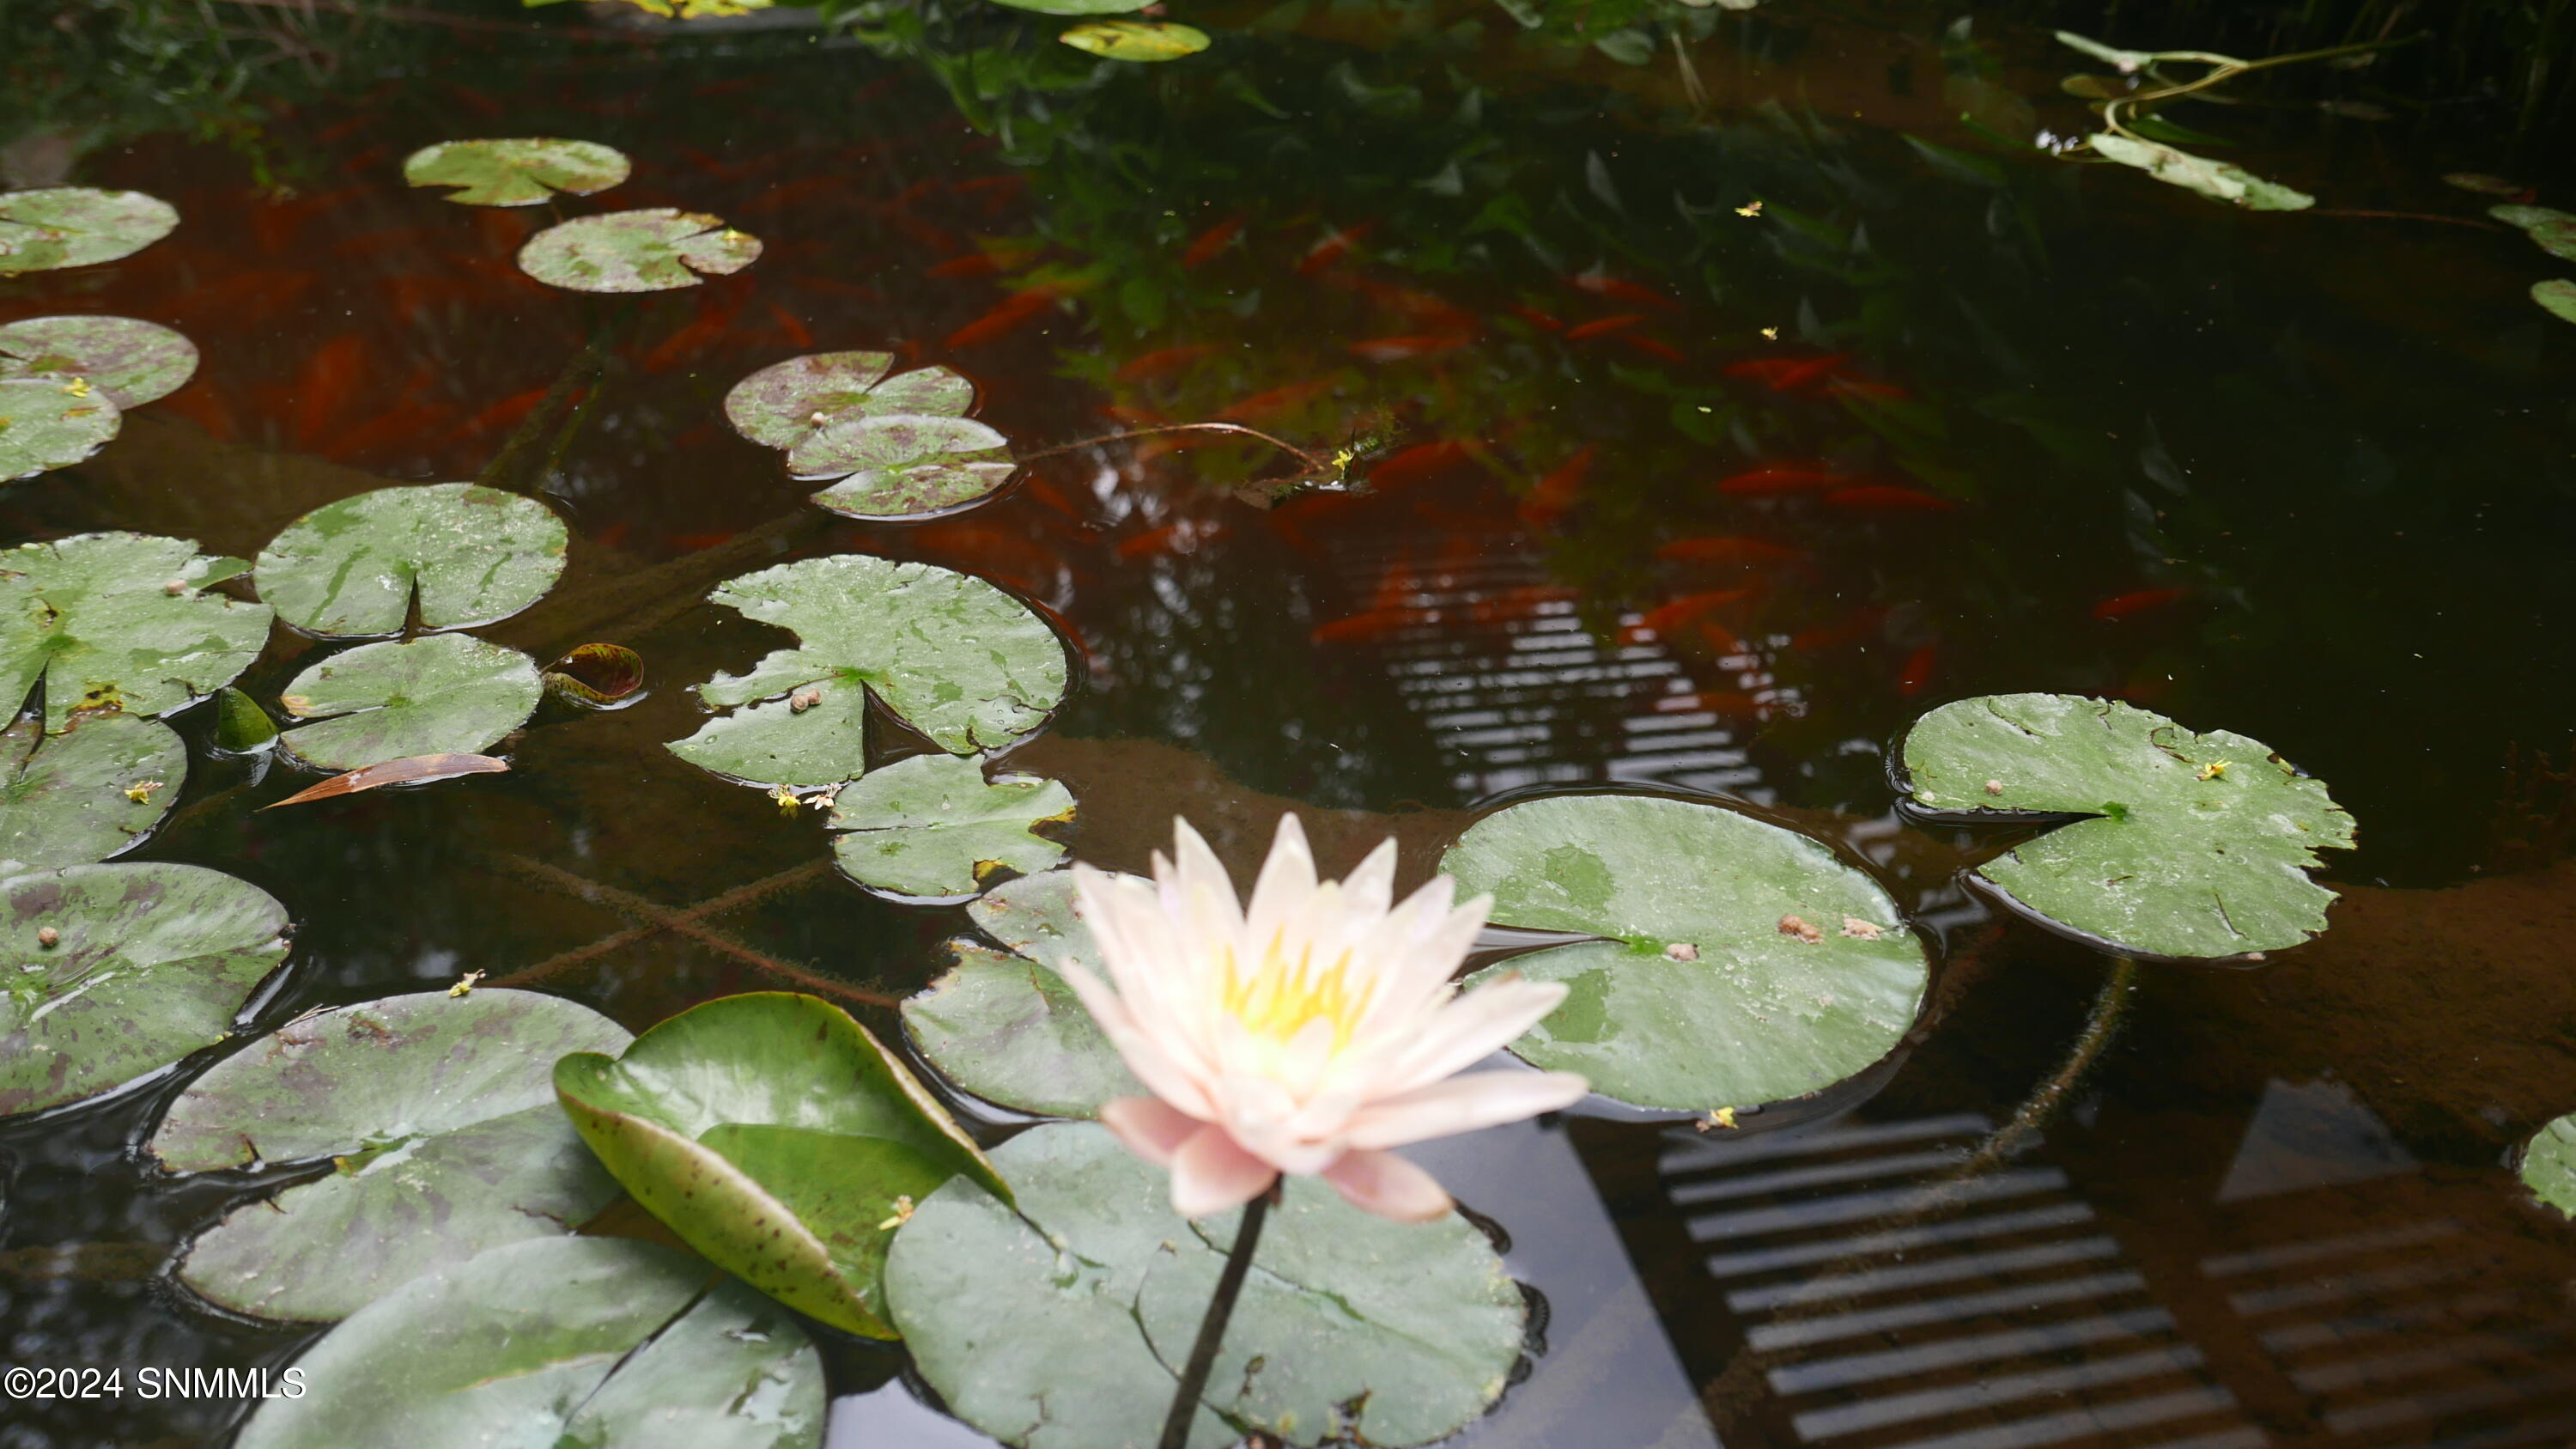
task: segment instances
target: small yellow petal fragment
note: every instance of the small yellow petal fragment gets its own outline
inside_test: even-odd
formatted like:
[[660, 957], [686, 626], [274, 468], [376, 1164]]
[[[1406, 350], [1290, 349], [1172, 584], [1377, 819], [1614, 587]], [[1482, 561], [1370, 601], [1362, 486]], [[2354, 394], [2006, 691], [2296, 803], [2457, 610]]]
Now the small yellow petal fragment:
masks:
[[1766, 340], [1777, 341], [1779, 334], [1779, 330], [1776, 326], [1761, 328], [1761, 334]]
[[2203, 767], [2196, 775], [2197, 780], [2206, 781], [2223, 777], [2228, 767], [2227, 762], [2221, 761], [2213, 761]]
[[447, 994], [452, 998], [463, 998], [487, 975], [484, 970], [473, 970], [465, 973], [450, 987]]
[[130, 801], [137, 803], [148, 803], [151, 793], [166, 783], [159, 780], [146, 780], [127, 789], [123, 792]]
[[1763, 204], [1759, 198], [1746, 205], [1735, 209], [1737, 215], [1748, 218], [1754, 218], [1761, 215]]
[[1737, 1129], [1736, 1111], [1732, 1106], [1715, 1109], [1694, 1124], [1696, 1130], [1703, 1133], [1715, 1129]]
[[65, 394], [75, 397], [85, 398], [90, 395], [91, 385], [86, 378], [75, 377], [61, 389]]
[[906, 1195], [895, 1198], [893, 1215], [878, 1224], [878, 1231], [891, 1231], [908, 1222], [914, 1213], [914, 1204], [912, 1198]]

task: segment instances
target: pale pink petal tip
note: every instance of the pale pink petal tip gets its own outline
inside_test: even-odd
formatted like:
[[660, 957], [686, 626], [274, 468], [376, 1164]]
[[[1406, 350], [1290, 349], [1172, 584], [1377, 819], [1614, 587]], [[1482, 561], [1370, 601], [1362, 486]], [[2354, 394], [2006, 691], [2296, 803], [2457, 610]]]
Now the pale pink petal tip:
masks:
[[1179, 1148], [1205, 1125], [1153, 1097], [1125, 1097], [1108, 1100], [1099, 1110], [1099, 1120], [1134, 1154], [1160, 1166], [1170, 1167]]
[[1367, 1212], [1399, 1222], [1418, 1223], [1434, 1220], [1452, 1210], [1452, 1200], [1427, 1171], [1392, 1151], [1358, 1149], [1346, 1153], [1321, 1175], [1351, 1204]]
[[1174, 1209], [1185, 1218], [1198, 1219], [1236, 1207], [1267, 1190], [1278, 1177], [1278, 1169], [1242, 1148], [1222, 1127], [1206, 1124], [1180, 1145], [1171, 1158], [1171, 1199]]

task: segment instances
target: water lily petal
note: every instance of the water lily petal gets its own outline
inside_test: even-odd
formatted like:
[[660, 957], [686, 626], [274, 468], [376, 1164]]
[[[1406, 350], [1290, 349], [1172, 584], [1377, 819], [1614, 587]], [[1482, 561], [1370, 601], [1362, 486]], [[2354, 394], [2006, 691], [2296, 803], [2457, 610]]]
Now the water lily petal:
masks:
[[1097, 1118], [1135, 1155], [1168, 1168], [1181, 1145], [1207, 1125], [1186, 1115], [1156, 1097], [1121, 1097], [1102, 1103]]
[[1278, 1169], [1241, 1147], [1223, 1128], [1211, 1125], [1203, 1127], [1180, 1145], [1171, 1160], [1171, 1200], [1175, 1210], [1186, 1218], [1199, 1218], [1239, 1206], [1264, 1191], [1278, 1178]]
[[1197, 1078], [1149, 1037], [1118, 996], [1087, 969], [1069, 959], [1059, 963], [1058, 970], [1117, 1049], [1129, 1069], [1147, 1089], [1185, 1114], [1213, 1119], [1219, 1113]]
[[1357, 1149], [1392, 1147], [1478, 1129], [1562, 1109], [1582, 1099], [1589, 1089], [1584, 1078], [1572, 1073], [1499, 1070], [1454, 1076], [1397, 1097], [1376, 1100], [1354, 1111], [1345, 1125], [1345, 1139]]
[[1362, 1210], [1400, 1222], [1423, 1223], [1448, 1213], [1453, 1205], [1450, 1197], [1427, 1171], [1395, 1153], [1364, 1149], [1347, 1152], [1321, 1175], [1349, 1202]]
[[1412, 1042], [1377, 1081], [1377, 1095], [1403, 1094], [1461, 1071], [1521, 1035], [1556, 1008], [1567, 992], [1562, 983], [1529, 981], [1508, 974], [1455, 998], [1433, 1013]]
[[1312, 934], [1318, 924], [1337, 926], [1342, 918], [1331, 902], [1318, 900], [1319, 888], [1314, 862], [1300, 822], [1293, 813], [1282, 817], [1273, 844], [1257, 879], [1245, 915], [1241, 946], [1256, 962], [1276, 939], [1293, 956], [1295, 942]]
[[1350, 909], [1370, 915], [1383, 915], [1390, 907], [1397, 854], [1395, 839], [1390, 836], [1379, 844], [1340, 884]]

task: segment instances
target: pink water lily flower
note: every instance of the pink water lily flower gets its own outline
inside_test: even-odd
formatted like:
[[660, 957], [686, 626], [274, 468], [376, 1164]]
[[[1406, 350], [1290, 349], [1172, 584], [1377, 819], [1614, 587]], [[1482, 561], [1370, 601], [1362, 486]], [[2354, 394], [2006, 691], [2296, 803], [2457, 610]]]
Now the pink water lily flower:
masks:
[[1173, 1207], [1193, 1219], [1240, 1205], [1268, 1189], [1281, 1173], [1320, 1174], [1354, 1205], [1397, 1221], [1424, 1221], [1449, 1211], [1451, 1200], [1429, 1173], [1387, 1149], [1568, 1107], [1588, 1090], [1580, 1075], [1510, 1070], [1457, 1075], [1540, 1021], [1564, 998], [1565, 986], [1506, 976], [1462, 994], [1451, 981], [1487, 916], [1489, 896], [1454, 905], [1452, 881], [1440, 876], [1391, 907], [1395, 845], [1385, 841], [1343, 882], [1320, 882], [1300, 823], [1285, 816], [1247, 906], [1202, 837], [1180, 820], [1173, 857], [1155, 855], [1153, 883], [1074, 866], [1080, 911], [1098, 943], [1110, 984], [1069, 960], [1061, 970], [1150, 1096], [1110, 1100], [1099, 1117], [1134, 1152], [1170, 1169]]

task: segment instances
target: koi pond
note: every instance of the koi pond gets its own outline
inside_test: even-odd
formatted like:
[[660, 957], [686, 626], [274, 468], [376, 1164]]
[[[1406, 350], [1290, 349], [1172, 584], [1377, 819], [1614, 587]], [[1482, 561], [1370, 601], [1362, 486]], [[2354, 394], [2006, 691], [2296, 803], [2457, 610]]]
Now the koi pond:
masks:
[[2576, 655], [2576, 213], [2564, 150], [2563, 7], [2229, 7], [1716, 0], [882, 0], [837, 6], [78, 0], [0, 21], [0, 675], [15, 693], [0, 781], [0, 1449], [1408, 1445], [1517, 1449], [2498, 1449], [2576, 1444]]

